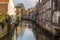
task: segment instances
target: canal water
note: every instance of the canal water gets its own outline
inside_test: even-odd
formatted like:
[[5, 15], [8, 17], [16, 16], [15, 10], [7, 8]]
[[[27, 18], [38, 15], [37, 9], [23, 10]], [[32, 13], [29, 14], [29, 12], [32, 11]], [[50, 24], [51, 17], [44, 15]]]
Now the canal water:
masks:
[[[37, 40], [35, 39], [35, 36], [32, 29], [33, 29], [33, 25], [31, 21], [21, 21], [20, 25], [17, 30], [18, 31], [18, 33], [17, 33], [17, 40]], [[20, 28], [20, 30], [19, 29]], [[19, 32], [20, 31], [20, 32]]]
[[[0, 39], [1, 40], [52, 40], [52, 36], [49, 34], [51, 33], [49, 33], [45, 30], [43, 29], [38, 25], [34, 22], [30, 21], [26, 21], [25, 20], [21, 21], [17, 27], [17, 31], [15, 27], [14, 31], [9, 35], [4, 36], [2, 39]], [[53, 39], [56, 40], [56, 39], [57, 38]]]

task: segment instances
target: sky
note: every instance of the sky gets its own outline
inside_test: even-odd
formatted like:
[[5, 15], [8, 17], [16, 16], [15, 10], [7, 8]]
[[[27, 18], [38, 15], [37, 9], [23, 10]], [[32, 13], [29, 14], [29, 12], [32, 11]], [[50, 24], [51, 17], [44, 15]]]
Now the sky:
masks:
[[16, 5], [20, 3], [23, 3], [26, 9], [30, 8], [35, 6], [38, 0], [14, 0], [14, 4]]

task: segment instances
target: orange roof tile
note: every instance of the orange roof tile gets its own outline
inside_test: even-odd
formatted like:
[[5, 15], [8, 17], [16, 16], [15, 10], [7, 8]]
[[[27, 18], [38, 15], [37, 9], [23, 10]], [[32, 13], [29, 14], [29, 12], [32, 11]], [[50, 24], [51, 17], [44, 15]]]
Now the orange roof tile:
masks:
[[0, 0], [0, 2], [8, 2], [10, 0]]

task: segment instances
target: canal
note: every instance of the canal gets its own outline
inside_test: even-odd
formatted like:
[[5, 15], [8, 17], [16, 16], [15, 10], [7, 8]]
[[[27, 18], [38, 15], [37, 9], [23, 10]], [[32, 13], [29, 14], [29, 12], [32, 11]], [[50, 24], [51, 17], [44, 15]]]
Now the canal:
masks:
[[[20, 25], [21, 26], [17, 27], [17, 40], [36, 40], [35, 36], [33, 32], [33, 25], [31, 21], [21, 21]], [[20, 31], [19, 29], [20, 27]]]
[[[17, 40], [53, 40], [51, 34], [45, 30], [46, 29], [41, 28], [41, 26], [36, 23], [36, 22], [28, 20], [22, 20], [19, 27], [17, 29], [18, 33], [17, 31]], [[20, 26], [20, 31], [19, 29]], [[19, 30], [19, 31], [18, 32], [18, 30]]]

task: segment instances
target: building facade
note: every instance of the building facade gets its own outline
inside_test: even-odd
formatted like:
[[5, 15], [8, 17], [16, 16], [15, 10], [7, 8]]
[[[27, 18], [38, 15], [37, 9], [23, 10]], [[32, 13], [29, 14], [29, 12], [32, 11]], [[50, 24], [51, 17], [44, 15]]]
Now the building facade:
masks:
[[[54, 37], [50, 39], [48, 37], [50, 36], [46, 37], [47, 38], [47, 40], [59, 40], [59, 38], [55, 38], [55, 35], [57, 37], [60, 37], [56, 35], [60, 35], [59, 33], [60, 33], [60, 31], [57, 31], [57, 30], [60, 30], [59, 22], [60, 23], [59, 19], [60, 20], [60, 5], [59, 4], [60, 2], [59, 0], [42, 0], [40, 3], [40, 4], [38, 3], [39, 4], [37, 8], [38, 11], [37, 12], [38, 15], [37, 15], [37, 19], [38, 19], [37, 23], [42, 26], [42, 28], [46, 29], [47, 31], [50, 31], [50, 33], [52, 33], [52, 35], [54, 35], [54, 36], [51, 36], [51, 37]], [[40, 9], [39, 11], [38, 9]], [[58, 29], [56, 30], [56, 29]], [[46, 32], [45, 32], [46, 33]], [[44, 35], [44, 34], [43, 34]], [[49, 34], [50, 35], [50, 34]]]
[[8, 9], [8, 1], [10, 0], [0, 0], [0, 13], [2, 13], [6, 14]]
[[16, 10], [16, 15], [18, 19], [19, 22], [21, 19], [22, 10], [20, 6], [15, 6]]

